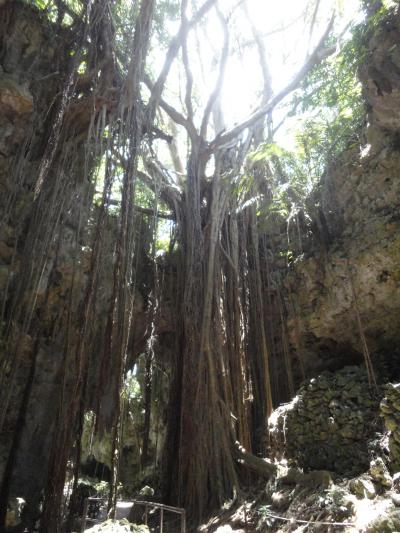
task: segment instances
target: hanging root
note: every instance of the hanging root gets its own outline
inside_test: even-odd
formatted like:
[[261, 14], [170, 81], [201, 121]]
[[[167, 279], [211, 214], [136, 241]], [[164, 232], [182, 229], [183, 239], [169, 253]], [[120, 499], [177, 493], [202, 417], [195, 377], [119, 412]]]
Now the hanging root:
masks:
[[376, 378], [365, 334], [364, 328], [362, 322], [358, 304], [358, 300], [354, 285], [352, 274], [348, 259], [347, 261], [347, 266], [349, 277], [350, 284], [352, 292], [354, 309], [355, 314], [361, 342], [363, 355], [368, 378], [370, 388], [376, 391], [378, 388]]
[[236, 441], [234, 445], [234, 453], [236, 458], [238, 462], [248, 469], [267, 479], [268, 479], [276, 475], [277, 471], [277, 466], [272, 462], [266, 459], [260, 458], [248, 452]]

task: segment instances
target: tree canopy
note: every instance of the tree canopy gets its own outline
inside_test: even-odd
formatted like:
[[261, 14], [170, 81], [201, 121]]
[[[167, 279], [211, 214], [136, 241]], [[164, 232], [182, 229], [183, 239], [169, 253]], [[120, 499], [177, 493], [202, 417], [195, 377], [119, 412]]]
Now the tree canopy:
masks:
[[[86, 268], [83, 295], [77, 316], [69, 316], [69, 327], [78, 332], [78, 342], [66, 344], [62, 372], [74, 361], [72, 384], [65, 385], [63, 405], [58, 420], [44, 500], [42, 531], [57, 531], [67, 465], [75, 443], [75, 462], [79, 468], [79, 445], [85, 413], [91, 408], [96, 417], [96, 431], [111, 427], [113, 444], [110, 507], [115, 506], [125, 376], [133, 363], [129, 354], [139, 255], [144, 250], [138, 239], [138, 216], [146, 221], [148, 244], [146, 251], [153, 265], [150, 329], [154, 326], [162, 297], [160, 255], [176, 263], [176, 278], [170, 295], [176, 315], [176, 342], [169, 383], [169, 409], [163, 467], [164, 499], [186, 507], [196, 520], [240, 491], [241, 464], [251, 467], [253, 454], [265, 454], [267, 439], [265, 421], [273, 410], [276, 381], [271, 368], [263, 301], [264, 293], [273, 291], [259, 262], [268, 255], [268, 245], [261, 237], [263, 224], [289, 224], [296, 218], [327, 167], [340, 152], [359, 142], [364, 113], [356, 71], [362, 48], [362, 36], [356, 25], [366, 26], [359, 1], [262, 2], [254, 0], [141, 0], [32, 0], [26, 3], [34, 6], [55, 34], [63, 35], [66, 69], [48, 122], [46, 142], [31, 189], [33, 198], [31, 220], [24, 250], [26, 267], [19, 277], [5, 326], [8, 354], [4, 365], [14, 365], [23, 356], [11, 328], [19, 324], [19, 333], [31, 334], [39, 302], [34, 295], [60, 239], [60, 213], [75, 213], [85, 234], [85, 247], [78, 229], [76, 238], [77, 270]], [[88, 394], [88, 374], [95, 343], [92, 325], [96, 315], [104, 263], [110, 268], [106, 320], [96, 364], [100, 367], [95, 401]], [[287, 350], [282, 340], [288, 398], [293, 392], [293, 376]], [[10, 454], [1, 497], [6, 498], [15, 458]], [[381, 2], [371, 15], [370, 24], [390, 5]], [[19, 415], [23, 417], [26, 403], [22, 402]], [[27, 380], [26, 399], [33, 382]]]

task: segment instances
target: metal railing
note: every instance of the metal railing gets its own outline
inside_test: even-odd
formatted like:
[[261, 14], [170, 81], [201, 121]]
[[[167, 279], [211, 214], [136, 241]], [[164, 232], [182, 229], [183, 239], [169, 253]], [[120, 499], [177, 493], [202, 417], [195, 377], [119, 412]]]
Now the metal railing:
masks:
[[[179, 514], [181, 519], [180, 533], [186, 533], [187, 529], [186, 518], [186, 513], [185, 509], [170, 506], [154, 502], [135, 500], [124, 503], [132, 503], [132, 507], [136, 505], [140, 506], [144, 506], [145, 510], [144, 519], [146, 526], [148, 523], [148, 519], [149, 509], [160, 509], [160, 520], [159, 533], [164, 533], [164, 513], [167, 512]], [[102, 498], [90, 497], [85, 499], [83, 514], [82, 527], [81, 531], [84, 532], [88, 523], [100, 523], [106, 520], [106, 517], [98, 519], [99, 518], [92, 518], [88, 517], [88, 513], [90, 505], [90, 502], [101, 502], [105, 503], [108, 499]]]

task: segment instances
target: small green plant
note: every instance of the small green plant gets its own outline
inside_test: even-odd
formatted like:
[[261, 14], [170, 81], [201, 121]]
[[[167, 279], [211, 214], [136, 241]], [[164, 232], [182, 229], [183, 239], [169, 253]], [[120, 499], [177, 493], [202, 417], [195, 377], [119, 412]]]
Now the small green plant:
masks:
[[267, 505], [266, 505], [259, 507], [258, 512], [258, 513], [261, 519], [263, 526], [269, 527], [273, 527], [275, 520], [270, 514], [271, 510], [271, 506]]
[[329, 509], [333, 516], [338, 520], [342, 520], [351, 516], [352, 512], [351, 506], [349, 506], [348, 497], [348, 492], [344, 489], [340, 487], [333, 485], [326, 493], [322, 498], [323, 506]]

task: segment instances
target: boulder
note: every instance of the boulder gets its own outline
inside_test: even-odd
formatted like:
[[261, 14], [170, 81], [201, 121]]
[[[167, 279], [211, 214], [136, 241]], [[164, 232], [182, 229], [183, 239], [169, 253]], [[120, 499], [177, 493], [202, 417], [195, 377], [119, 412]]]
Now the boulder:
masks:
[[373, 499], [376, 494], [375, 488], [373, 484], [369, 479], [363, 477], [359, 477], [350, 481], [349, 485], [351, 492], [361, 499], [364, 498]]
[[373, 480], [385, 488], [392, 488], [393, 481], [385, 464], [382, 458], [378, 458], [371, 461], [370, 464], [369, 472]]

